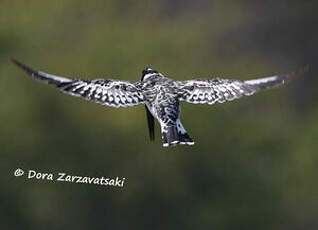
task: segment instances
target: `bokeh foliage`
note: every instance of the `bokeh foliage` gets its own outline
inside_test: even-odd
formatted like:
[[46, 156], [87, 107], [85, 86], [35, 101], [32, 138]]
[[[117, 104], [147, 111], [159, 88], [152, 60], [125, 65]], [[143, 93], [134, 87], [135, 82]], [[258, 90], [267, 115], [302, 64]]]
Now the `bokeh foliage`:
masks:
[[[318, 161], [318, 97], [315, 65], [317, 42], [315, 1], [206, 1], [167, 1], [120, 1], [112, 0], [102, 1], [64, 0], [46, 1], [34, 0], [28, 1], [0, 0], [0, 166], [1, 172], [0, 229], [306, 229], [318, 228], [318, 187], [316, 178]], [[182, 104], [182, 122], [196, 141], [195, 147], [162, 148], [158, 126], [155, 144], [148, 141], [145, 112], [143, 106], [125, 109], [107, 108], [59, 93], [54, 89], [33, 81], [8, 61], [12, 56], [33, 67], [50, 73], [79, 78], [114, 78], [133, 81], [139, 80], [142, 68], [149, 66], [177, 80], [218, 76], [239, 79], [249, 79], [293, 70], [306, 64], [310, 65], [311, 72], [286, 87], [260, 93], [255, 96], [216, 106]], [[116, 188], [30, 180], [13, 177], [13, 171], [18, 167], [44, 172], [64, 172], [74, 175], [120, 177], [126, 177], [124, 189]]]

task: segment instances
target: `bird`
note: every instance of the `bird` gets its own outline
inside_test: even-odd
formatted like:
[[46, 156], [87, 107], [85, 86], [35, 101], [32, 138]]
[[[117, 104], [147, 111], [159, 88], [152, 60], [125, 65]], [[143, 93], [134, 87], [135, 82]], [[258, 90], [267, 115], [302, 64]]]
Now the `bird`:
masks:
[[308, 65], [294, 72], [249, 80], [240, 80], [217, 78], [213, 78], [189, 80], [180, 81], [171, 79], [156, 70], [148, 67], [142, 70], [141, 76], [141, 80], [136, 82], [108, 79], [103, 79], [83, 80], [58, 76], [35, 70], [20, 62], [13, 58], [10, 60], [33, 78], [54, 86], [58, 89], [67, 94], [85, 99], [99, 104], [116, 108], [140, 105], [145, 105], [149, 135], [151, 141], [155, 140], [154, 118], [158, 121], [161, 128], [162, 140], [163, 147], [182, 145], [193, 146], [195, 143], [183, 126], [180, 120], [180, 102], [186, 102], [194, 104], [205, 104], [212, 105], [216, 103], [222, 103], [246, 96], [250, 96], [259, 91], [288, 83], [295, 77], [300, 75], [308, 70]]

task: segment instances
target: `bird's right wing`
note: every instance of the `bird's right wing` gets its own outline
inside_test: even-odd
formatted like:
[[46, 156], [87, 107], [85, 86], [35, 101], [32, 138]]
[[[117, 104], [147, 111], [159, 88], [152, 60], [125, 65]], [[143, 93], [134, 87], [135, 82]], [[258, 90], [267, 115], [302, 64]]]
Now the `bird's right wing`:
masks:
[[77, 96], [96, 103], [113, 107], [123, 107], [132, 106], [140, 104], [144, 104], [144, 97], [140, 89], [138, 82], [131, 82], [108, 79], [83, 80], [71, 79], [57, 76], [34, 70], [27, 66], [21, 63], [16, 60], [12, 59], [13, 63], [14, 63], [21, 68], [31, 76], [36, 79], [55, 86], [62, 91], [73, 96]]
[[237, 99], [243, 96], [248, 96], [253, 94], [263, 89], [271, 88], [277, 86], [287, 83], [294, 77], [299, 75], [309, 70], [307, 65], [306, 67], [295, 72], [287, 74], [249, 80], [242, 81], [238, 80], [224, 79], [217, 78], [211, 79], [203, 79], [183, 81], [178, 82], [178, 93], [180, 101], [185, 101], [191, 103], [198, 104], [202, 104], [206, 103], [208, 104], [221, 103], [232, 100]]

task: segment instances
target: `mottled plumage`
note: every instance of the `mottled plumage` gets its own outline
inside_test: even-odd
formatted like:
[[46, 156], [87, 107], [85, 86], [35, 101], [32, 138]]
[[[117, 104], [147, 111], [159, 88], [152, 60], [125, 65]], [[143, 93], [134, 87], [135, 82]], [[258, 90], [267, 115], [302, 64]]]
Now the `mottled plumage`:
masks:
[[142, 76], [141, 81], [135, 82], [122, 81], [109, 79], [81, 80], [71, 79], [57, 76], [34, 70], [15, 60], [11, 60], [34, 78], [55, 86], [62, 91], [73, 96], [78, 96], [97, 103], [117, 108], [144, 104], [146, 108], [150, 139], [154, 140], [154, 118], [157, 119], [161, 127], [163, 146], [173, 146], [179, 144], [193, 145], [194, 142], [182, 125], [180, 121], [180, 101], [183, 101], [195, 104], [208, 104], [221, 103], [239, 98], [243, 96], [249, 96], [263, 89], [274, 87], [285, 83], [308, 69], [307, 67], [293, 73], [251, 80], [242, 81], [216, 78], [212, 79], [204, 79], [180, 81], [176, 81], [168, 78], [155, 70], [148, 68], [142, 71]]

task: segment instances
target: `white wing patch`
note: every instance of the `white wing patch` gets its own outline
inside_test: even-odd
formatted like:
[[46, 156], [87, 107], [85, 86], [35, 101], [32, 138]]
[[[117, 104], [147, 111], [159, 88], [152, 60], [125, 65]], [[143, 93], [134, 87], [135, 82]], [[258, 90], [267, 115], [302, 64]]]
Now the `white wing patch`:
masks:
[[245, 83], [253, 85], [263, 83], [271, 82], [276, 80], [277, 78], [277, 76], [273, 76], [273, 77], [264, 78], [251, 80], [246, 80]]

